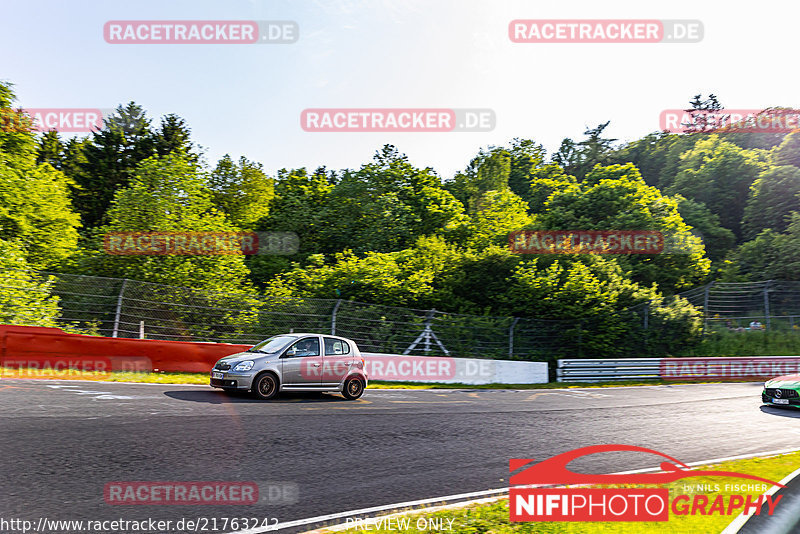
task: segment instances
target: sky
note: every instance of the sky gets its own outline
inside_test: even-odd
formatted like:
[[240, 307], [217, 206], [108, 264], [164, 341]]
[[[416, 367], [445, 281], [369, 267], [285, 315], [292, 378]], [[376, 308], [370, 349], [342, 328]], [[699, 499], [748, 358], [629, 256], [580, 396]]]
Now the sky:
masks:
[[[564, 137], [582, 139], [584, 130], [610, 120], [606, 134], [623, 142], [658, 130], [661, 110], [685, 108], [693, 95], [715, 93], [727, 109], [759, 109], [771, 106], [800, 107], [800, 72], [792, 58], [798, 42], [795, 2], [656, 1], [414, 0], [205, 0], [71, 1], [3, 0], [0, 43], [4, 51], [0, 79], [13, 84], [21, 108], [110, 108], [135, 100], [154, 120], [173, 112], [186, 120], [210, 165], [225, 154], [259, 161], [271, 175], [279, 168], [359, 168], [384, 144], [393, 144], [419, 167], [433, 167], [444, 179], [463, 169], [482, 147], [507, 145], [514, 137], [532, 139], [553, 153]], [[508, 36], [509, 22], [516, 19], [694, 19], [703, 22], [704, 39], [697, 43], [513, 43]], [[495, 129], [482, 132], [305, 132], [300, 125], [301, 112], [311, 108], [489, 108], [496, 114]], [[293, 44], [110, 44], [103, 38], [103, 26], [109, 20], [219, 20], [296, 21], [300, 36]]]

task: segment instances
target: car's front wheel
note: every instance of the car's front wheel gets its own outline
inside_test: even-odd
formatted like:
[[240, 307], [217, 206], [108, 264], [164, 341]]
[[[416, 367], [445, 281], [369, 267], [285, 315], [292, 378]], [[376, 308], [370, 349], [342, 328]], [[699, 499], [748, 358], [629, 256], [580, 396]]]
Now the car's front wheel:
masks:
[[277, 396], [279, 390], [277, 377], [271, 373], [267, 372], [257, 377], [252, 387], [252, 392], [255, 397], [262, 400], [268, 400]]
[[349, 400], [353, 400], [357, 399], [363, 395], [364, 389], [364, 384], [362, 380], [358, 378], [350, 378], [346, 380], [346, 381], [342, 392], [343, 396]]

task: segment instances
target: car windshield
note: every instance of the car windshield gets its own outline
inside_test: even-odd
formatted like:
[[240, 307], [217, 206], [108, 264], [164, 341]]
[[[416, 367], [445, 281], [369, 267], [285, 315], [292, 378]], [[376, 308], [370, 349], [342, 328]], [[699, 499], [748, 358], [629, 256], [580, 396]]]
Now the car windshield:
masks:
[[289, 343], [294, 341], [298, 338], [295, 336], [280, 335], [269, 338], [257, 344], [247, 351], [250, 352], [274, 353], [279, 351]]

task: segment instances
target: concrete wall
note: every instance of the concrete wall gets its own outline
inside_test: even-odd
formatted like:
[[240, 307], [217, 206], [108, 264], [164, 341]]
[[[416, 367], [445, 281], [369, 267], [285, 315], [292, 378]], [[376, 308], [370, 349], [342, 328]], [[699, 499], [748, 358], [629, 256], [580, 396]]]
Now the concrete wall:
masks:
[[402, 382], [459, 383], [478, 385], [494, 383], [514, 384], [548, 383], [548, 364], [544, 362], [536, 362], [442, 357], [412, 356], [372, 353], [363, 353], [366, 361], [369, 380], [394, 381]]

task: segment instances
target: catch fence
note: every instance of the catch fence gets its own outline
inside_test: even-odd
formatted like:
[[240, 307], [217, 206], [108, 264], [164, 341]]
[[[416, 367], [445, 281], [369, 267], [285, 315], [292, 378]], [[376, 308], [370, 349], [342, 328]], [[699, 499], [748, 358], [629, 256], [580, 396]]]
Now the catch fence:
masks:
[[[698, 339], [688, 320], [677, 320], [651, 301], [620, 311], [612, 311], [586, 318], [567, 319], [482, 316], [388, 306], [341, 299], [283, 298], [247, 293], [214, 293], [200, 290], [125, 279], [60, 273], [8, 270], [0, 274], [0, 322], [15, 322], [2, 308], [18, 299], [29, 312], [14, 324], [44, 325], [43, 317], [55, 317], [51, 322], [69, 331], [114, 337], [251, 344], [275, 334], [290, 332], [323, 332], [351, 338], [366, 352], [420, 355], [555, 361], [559, 358], [620, 358], [664, 355]], [[704, 313], [702, 319], [707, 333], [716, 328], [744, 328], [755, 318], [767, 328], [800, 331], [799, 282], [767, 282], [743, 284], [709, 284], [680, 295]], [[40, 292], [50, 300], [29, 304], [23, 299], [32, 292]]]

